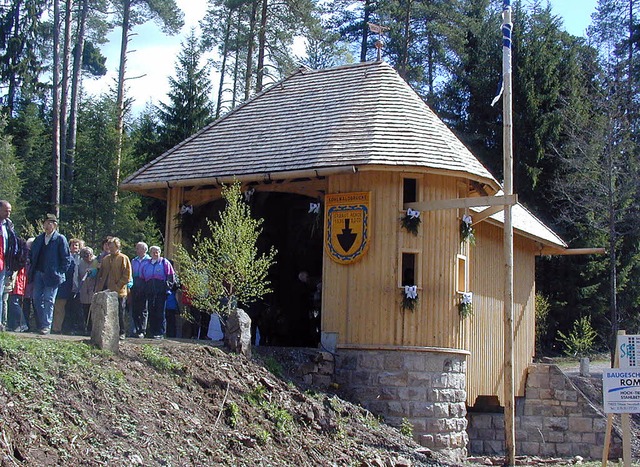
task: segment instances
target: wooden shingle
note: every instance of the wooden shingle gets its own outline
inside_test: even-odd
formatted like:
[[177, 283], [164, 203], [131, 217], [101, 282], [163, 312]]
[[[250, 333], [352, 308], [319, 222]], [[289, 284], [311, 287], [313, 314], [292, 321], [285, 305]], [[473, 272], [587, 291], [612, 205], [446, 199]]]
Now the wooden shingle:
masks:
[[498, 183], [489, 172], [392, 68], [384, 62], [370, 62], [315, 71], [303, 68], [264, 91], [143, 167], [125, 180], [121, 188], [138, 191], [178, 184], [184, 186], [201, 184], [203, 180], [224, 179], [308, 170], [350, 166], [386, 166], [421, 167], [472, 179], [497, 189]]

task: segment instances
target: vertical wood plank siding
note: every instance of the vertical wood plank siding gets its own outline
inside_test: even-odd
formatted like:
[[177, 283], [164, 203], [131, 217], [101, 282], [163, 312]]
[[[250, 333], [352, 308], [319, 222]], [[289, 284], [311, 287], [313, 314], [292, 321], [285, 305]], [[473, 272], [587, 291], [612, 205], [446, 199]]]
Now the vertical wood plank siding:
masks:
[[[503, 365], [504, 319], [503, 294], [504, 288], [503, 229], [485, 222], [476, 225], [476, 245], [472, 248], [474, 256], [470, 266], [470, 287], [474, 294], [473, 298], [474, 314], [469, 321], [470, 331], [470, 354], [467, 367], [468, 375], [467, 400], [469, 405], [473, 405], [478, 395], [497, 395], [501, 404], [504, 404]], [[514, 241], [514, 365], [515, 384], [514, 394], [519, 397], [524, 395], [527, 364], [532, 362], [535, 350], [535, 243], [516, 234]]]
[[[339, 344], [367, 344], [464, 348], [456, 305], [455, 282], [455, 259], [460, 250], [457, 210], [445, 210], [422, 213], [422, 223], [417, 237], [404, 231], [400, 223], [402, 174], [395, 172], [362, 172], [352, 175], [332, 176], [329, 181], [329, 193], [371, 191], [370, 242], [369, 252], [356, 264], [338, 265], [325, 255], [324, 266], [322, 327], [324, 331], [337, 332]], [[416, 267], [422, 269], [422, 282], [419, 286], [419, 302], [415, 312], [401, 310], [401, 290], [398, 286], [399, 259], [402, 249], [419, 252], [420, 263]], [[421, 199], [450, 199], [457, 197], [455, 179], [439, 176], [426, 175], [421, 180]]]
[[[478, 395], [497, 395], [503, 404], [503, 265], [502, 228], [483, 222], [476, 226], [476, 246], [466, 246], [459, 241], [460, 212], [456, 209], [421, 212], [422, 222], [416, 237], [401, 228], [402, 172], [360, 172], [355, 174], [331, 176], [328, 183], [328, 193], [371, 191], [370, 249], [359, 262], [349, 265], [338, 265], [324, 254], [322, 330], [338, 333], [338, 345], [383, 345], [437, 347], [469, 350], [467, 386], [469, 404], [473, 405]], [[523, 395], [527, 365], [531, 362], [535, 346], [535, 278], [534, 273], [535, 243], [516, 234], [514, 247], [515, 301], [514, 315], [515, 339], [514, 347], [515, 395]], [[414, 312], [401, 310], [401, 290], [398, 286], [399, 259], [403, 249], [419, 253], [422, 280], [419, 284], [419, 304]], [[454, 199], [459, 196], [455, 178], [423, 173], [419, 179], [420, 200]], [[457, 254], [467, 254], [469, 266], [469, 291], [473, 292], [474, 316], [461, 321], [458, 311], [459, 296], [456, 292], [456, 270]]]

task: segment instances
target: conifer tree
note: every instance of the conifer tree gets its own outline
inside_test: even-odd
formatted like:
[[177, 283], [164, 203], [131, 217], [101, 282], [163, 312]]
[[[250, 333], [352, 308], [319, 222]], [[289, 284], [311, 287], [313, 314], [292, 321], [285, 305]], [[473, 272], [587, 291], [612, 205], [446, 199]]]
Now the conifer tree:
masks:
[[169, 103], [160, 103], [158, 110], [161, 126], [162, 141], [165, 151], [187, 138], [201, 129], [212, 120], [213, 108], [210, 97], [212, 89], [209, 73], [209, 67], [201, 64], [201, 48], [196, 37], [194, 28], [188, 38], [184, 41], [175, 66], [175, 77], [169, 77], [170, 90], [168, 94]]
[[15, 154], [15, 150], [11, 142], [11, 139], [6, 130], [7, 123], [5, 117], [0, 117], [0, 174], [2, 174], [2, 182], [0, 185], [0, 199], [6, 200], [16, 207], [15, 217], [22, 207], [17, 202], [20, 194], [22, 183], [20, 177], [21, 165]]

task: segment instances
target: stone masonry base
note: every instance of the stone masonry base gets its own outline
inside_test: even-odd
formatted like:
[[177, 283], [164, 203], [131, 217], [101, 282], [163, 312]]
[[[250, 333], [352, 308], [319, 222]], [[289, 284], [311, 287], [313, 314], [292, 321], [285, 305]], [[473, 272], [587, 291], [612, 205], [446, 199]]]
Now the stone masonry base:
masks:
[[348, 391], [351, 399], [356, 401], [375, 414], [382, 415], [387, 423], [400, 428], [405, 420], [413, 426], [414, 437], [421, 445], [447, 456], [454, 462], [462, 462], [466, 458], [467, 434], [466, 403], [466, 355], [451, 352], [416, 350], [338, 349], [335, 361], [335, 380], [344, 389]]
[[[605, 438], [606, 416], [593, 405], [562, 372], [556, 365], [542, 364], [531, 364], [528, 370], [525, 397], [517, 400], [515, 421], [516, 433], [516, 454], [545, 457], [572, 457], [578, 455], [584, 458], [601, 460]], [[469, 412], [467, 416], [469, 423], [467, 432], [470, 440], [469, 453], [475, 455], [501, 455], [505, 454], [504, 433], [504, 417], [502, 413], [487, 413]], [[622, 455], [620, 434], [613, 431], [609, 458], [616, 459]]]

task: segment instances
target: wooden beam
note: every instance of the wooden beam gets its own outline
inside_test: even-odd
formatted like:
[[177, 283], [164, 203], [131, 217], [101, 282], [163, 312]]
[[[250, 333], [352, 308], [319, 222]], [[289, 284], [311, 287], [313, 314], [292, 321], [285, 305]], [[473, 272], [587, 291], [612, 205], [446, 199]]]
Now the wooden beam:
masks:
[[556, 247], [551, 247], [547, 246], [541, 248], [538, 254], [540, 256], [554, 256], [577, 255], [600, 254], [606, 254], [606, 248], [586, 248], [564, 249]]
[[517, 204], [517, 194], [512, 195], [463, 198], [459, 198], [446, 200], [436, 200], [421, 202], [405, 203], [403, 206], [404, 209], [410, 208], [422, 211], [427, 211], [476, 207], [491, 206], [512, 206]]
[[471, 225], [475, 225], [481, 222], [487, 218], [500, 211], [504, 211], [504, 206], [500, 205], [495, 206], [491, 206], [481, 211], [476, 213], [472, 213], [471, 216], [473, 220]]

